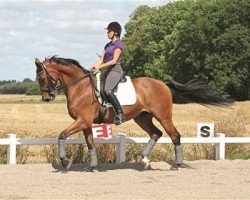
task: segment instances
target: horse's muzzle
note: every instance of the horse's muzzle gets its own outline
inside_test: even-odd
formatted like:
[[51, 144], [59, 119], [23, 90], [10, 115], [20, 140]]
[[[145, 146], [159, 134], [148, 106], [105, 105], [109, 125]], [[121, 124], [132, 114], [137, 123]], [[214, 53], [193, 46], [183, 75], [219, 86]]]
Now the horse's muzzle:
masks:
[[55, 95], [53, 94], [51, 94], [47, 96], [42, 98], [43, 101], [45, 102], [49, 102], [54, 100], [55, 99]]

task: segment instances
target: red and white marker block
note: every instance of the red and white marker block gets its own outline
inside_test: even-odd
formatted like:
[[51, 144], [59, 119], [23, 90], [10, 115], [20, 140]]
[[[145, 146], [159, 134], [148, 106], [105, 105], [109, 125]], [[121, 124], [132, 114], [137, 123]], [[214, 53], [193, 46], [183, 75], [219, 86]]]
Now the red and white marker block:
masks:
[[110, 124], [93, 124], [92, 127], [92, 133], [94, 138], [112, 138], [112, 128]]

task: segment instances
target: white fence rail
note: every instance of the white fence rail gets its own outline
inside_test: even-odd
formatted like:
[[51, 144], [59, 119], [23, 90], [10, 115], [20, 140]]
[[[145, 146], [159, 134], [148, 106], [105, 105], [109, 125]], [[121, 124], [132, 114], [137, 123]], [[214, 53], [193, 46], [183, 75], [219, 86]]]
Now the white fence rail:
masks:
[[[216, 144], [216, 159], [225, 159], [225, 144], [232, 143], [250, 143], [250, 137], [225, 137], [225, 134], [219, 133], [218, 136], [206, 138], [202, 137], [181, 137], [181, 144]], [[7, 145], [7, 164], [16, 164], [16, 151], [17, 145], [49, 145], [58, 143], [58, 138], [16, 138], [16, 134], [8, 134], [8, 138], [0, 139], [0, 145]], [[132, 143], [135, 144], [144, 144], [148, 143], [149, 139], [148, 137], [126, 137], [126, 134], [120, 133], [115, 137], [107, 139], [102, 138], [98, 138], [94, 139], [96, 144], [114, 144], [117, 146], [116, 161], [118, 163], [125, 162], [126, 144]], [[85, 139], [73, 138], [66, 139], [66, 144], [86, 144]], [[171, 138], [161, 137], [157, 143], [158, 144], [172, 144]]]

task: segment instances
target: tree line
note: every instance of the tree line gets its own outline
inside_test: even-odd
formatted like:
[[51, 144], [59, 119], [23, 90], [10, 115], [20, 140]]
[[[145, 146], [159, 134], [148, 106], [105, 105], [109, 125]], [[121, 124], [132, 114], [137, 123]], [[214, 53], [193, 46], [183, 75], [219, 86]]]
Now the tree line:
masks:
[[11, 80], [5, 81], [7, 80], [0, 81], [0, 94], [19, 94], [34, 95], [38, 95], [40, 94], [40, 90], [39, 85], [37, 81], [32, 81], [31, 79], [27, 78], [26, 78], [21, 82], [15, 80]]
[[187, 0], [174, 2], [160, 7], [151, 8], [147, 6], [141, 6], [137, 8], [131, 16], [129, 22], [125, 25], [126, 33], [122, 39], [125, 44], [125, 48], [123, 58], [123, 66], [127, 74], [133, 77], [146, 76], [156, 78], [162, 80], [173, 79], [179, 82], [184, 83], [194, 78], [205, 80], [213, 87], [223, 94], [234, 98], [237, 100], [245, 100], [249, 98], [250, 94], [250, 7], [250, 0]]
[[[245, 100], [250, 99], [250, 0], [185, 0], [174, 2], [158, 7], [139, 6], [132, 14], [129, 21], [125, 26], [125, 34], [122, 39], [125, 45], [122, 63], [125, 73], [129, 75], [133, 78], [143, 76], [152, 77], [161, 80], [173, 79], [179, 82], [184, 83], [192, 79], [201, 79], [205, 81], [224, 95], [239, 100]], [[22, 82], [11, 81], [7, 83], [0, 82], [0, 93], [25, 94], [40, 94], [38, 83], [27, 79]]]

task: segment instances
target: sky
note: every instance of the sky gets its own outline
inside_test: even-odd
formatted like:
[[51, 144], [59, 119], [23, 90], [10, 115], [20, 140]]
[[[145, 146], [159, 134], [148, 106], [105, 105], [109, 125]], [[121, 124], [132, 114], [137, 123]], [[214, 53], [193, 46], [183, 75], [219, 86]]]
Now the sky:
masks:
[[36, 57], [43, 61], [46, 57], [56, 55], [66, 58], [71, 58], [79, 61], [82, 66], [88, 69], [90, 65], [94, 63], [98, 58], [98, 54], [102, 54], [105, 43], [109, 42], [105, 29], [110, 22], [115, 21], [119, 22], [123, 28], [122, 37], [124, 34], [124, 26], [129, 20], [131, 15], [136, 8], [141, 5], [147, 5], [151, 7], [166, 5], [170, 0], [0, 0], [0, 80], [12, 80], [23, 81], [23, 79], [28, 78], [35, 80], [35, 66], [34, 61]]

